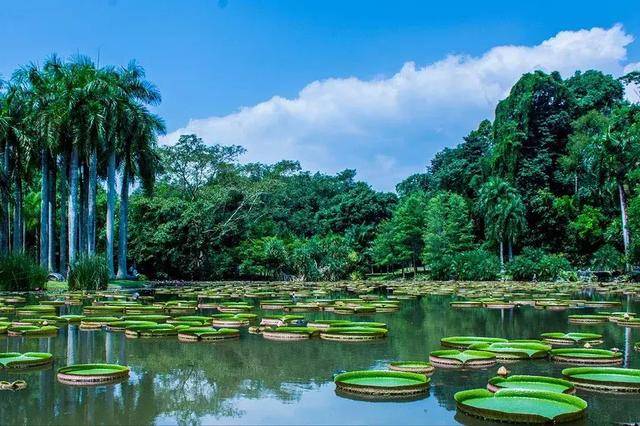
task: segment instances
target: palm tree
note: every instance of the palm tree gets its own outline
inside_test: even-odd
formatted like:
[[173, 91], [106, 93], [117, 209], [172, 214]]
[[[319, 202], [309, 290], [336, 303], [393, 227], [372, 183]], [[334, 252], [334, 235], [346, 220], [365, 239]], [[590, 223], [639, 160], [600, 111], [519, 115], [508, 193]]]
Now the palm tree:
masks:
[[631, 240], [628, 221], [627, 204], [627, 195], [629, 184], [628, 173], [637, 168], [640, 155], [640, 106], [636, 105], [622, 104], [613, 109], [609, 116], [594, 111], [581, 118], [577, 123], [575, 133], [582, 138], [582, 159], [585, 169], [590, 170], [600, 187], [607, 187], [607, 182], [615, 187], [620, 208], [622, 237], [625, 254], [628, 263]]
[[[8, 112], [8, 108], [4, 94], [0, 92], [0, 255], [6, 255], [9, 251], [9, 188], [8, 165], [8, 153], [6, 140], [6, 136], [10, 126], [10, 117]], [[2, 89], [3, 83], [0, 79], [0, 89]]]
[[118, 151], [120, 159], [121, 179], [120, 215], [118, 248], [119, 250], [117, 279], [127, 278], [128, 205], [129, 193], [129, 186], [138, 177], [144, 190], [148, 192], [152, 191], [155, 179], [155, 175], [159, 162], [155, 148], [158, 135], [165, 133], [165, 126], [163, 120], [158, 116], [149, 112], [145, 106], [137, 102], [131, 102], [126, 109], [124, 133], [120, 139], [121, 144]]
[[[126, 139], [132, 111], [129, 106], [137, 103], [155, 105], [160, 104], [161, 98], [159, 90], [152, 84], [145, 79], [145, 70], [133, 61], [125, 67], [110, 74], [116, 82], [112, 85], [114, 98], [108, 113], [110, 117], [108, 121], [106, 148], [107, 166], [107, 185], [106, 252], [109, 273], [110, 277], [114, 277], [113, 262], [114, 233], [116, 196], [115, 182], [116, 178], [117, 151], [127, 143]], [[126, 236], [125, 238], [125, 247], [120, 250], [118, 271], [122, 271], [119, 275], [126, 275]], [[124, 249], [125, 256], [121, 255]], [[123, 225], [121, 221], [121, 229]]]
[[526, 212], [524, 204], [521, 197], [515, 189], [506, 181], [497, 177], [491, 177], [480, 189], [479, 194], [478, 207], [484, 218], [485, 233], [488, 238], [498, 243], [499, 247], [499, 253], [502, 271], [504, 272], [504, 242], [507, 241], [509, 246], [509, 259], [512, 260], [512, 247], [513, 243], [526, 227], [526, 221], [525, 216]]

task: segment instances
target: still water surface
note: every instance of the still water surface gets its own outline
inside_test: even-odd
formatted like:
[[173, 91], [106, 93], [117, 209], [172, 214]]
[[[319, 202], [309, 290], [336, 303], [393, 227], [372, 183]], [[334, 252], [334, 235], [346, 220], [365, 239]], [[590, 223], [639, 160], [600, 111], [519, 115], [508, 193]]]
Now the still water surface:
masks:
[[[27, 380], [29, 387], [16, 393], [5, 391], [0, 394], [0, 424], [40, 424], [336, 424], [488, 424], [456, 415], [453, 394], [460, 390], [483, 387], [498, 368], [476, 371], [436, 371], [432, 377], [430, 390], [427, 398], [408, 402], [370, 402], [348, 399], [336, 395], [332, 375], [341, 370], [386, 368], [388, 362], [398, 360], [426, 360], [430, 351], [440, 349], [440, 337], [462, 335], [492, 336], [510, 338], [538, 338], [540, 333], [555, 331], [591, 331], [605, 334], [605, 348], [617, 347], [624, 351], [625, 367], [640, 368], [640, 354], [633, 351], [633, 343], [640, 340], [640, 330], [619, 327], [614, 324], [583, 326], [567, 324], [567, 316], [572, 313], [594, 313], [593, 308], [550, 313], [525, 306], [512, 310], [450, 309], [448, 296], [428, 296], [418, 300], [404, 301], [399, 312], [354, 318], [358, 320], [387, 322], [390, 333], [386, 340], [374, 343], [344, 343], [313, 340], [306, 342], [274, 342], [244, 332], [240, 340], [217, 343], [180, 343], [174, 338], [143, 340], [127, 339], [123, 334], [80, 330], [75, 326], [61, 329], [57, 337], [44, 339], [0, 337], [0, 351], [45, 351], [55, 354], [54, 368], [29, 373], [11, 374], [0, 371], [0, 380]], [[85, 388], [60, 385], [55, 378], [55, 369], [68, 364], [90, 362], [118, 363], [130, 366], [133, 373], [128, 381], [117, 385]], [[587, 424], [606, 424], [640, 421], [640, 396], [578, 392], [589, 404]], [[559, 376], [563, 367], [545, 360], [508, 364], [512, 374], [539, 374]], [[624, 310], [640, 312], [640, 303], [624, 299]], [[346, 319], [330, 313], [307, 314], [307, 318]], [[79, 313], [80, 307], [63, 307], [62, 313]]]

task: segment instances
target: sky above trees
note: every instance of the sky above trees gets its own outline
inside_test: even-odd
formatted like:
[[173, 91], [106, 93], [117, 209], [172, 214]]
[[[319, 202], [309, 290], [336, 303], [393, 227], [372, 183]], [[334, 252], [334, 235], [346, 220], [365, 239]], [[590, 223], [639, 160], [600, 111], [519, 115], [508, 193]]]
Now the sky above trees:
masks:
[[111, 0], [50, 2], [39, 0], [6, 4], [0, 12], [0, 36], [5, 41], [0, 62], [0, 74], [6, 79], [16, 67], [56, 52], [64, 57], [80, 52], [104, 63], [124, 63], [137, 58], [163, 93], [164, 101], [155, 111], [166, 119], [169, 132], [165, 143], [175, 143], [181, 133], [197, 133], [205, 142], [241, 145], [247, 150], [242, 160], [272, 162], [285, 158], [299, 160], [306, 169], [334, 172], [348, 167], [358, 169], [358, 175], [380, 189], [391, 189], [406, 175], [422, 171], [433, 155], [443, 147], [455, 145], [484, 118], [492, 119], [495, 106], [522, 74], [539, 68], [548, 72], [557, 70], [566, 78], [578, 69], [596, 68], [616, 76], [640, 66], [640, 43], [632, 41], [640, 32], [640, 16], [629, 12], [635, 7], [631, 1], [616, 2], [616, 7], [592, 7], [546, 2], [502, 2], [435, 5], [417, 1], [375, 2], [368, 1], [276, 2], [215, 1], [169, 2]]

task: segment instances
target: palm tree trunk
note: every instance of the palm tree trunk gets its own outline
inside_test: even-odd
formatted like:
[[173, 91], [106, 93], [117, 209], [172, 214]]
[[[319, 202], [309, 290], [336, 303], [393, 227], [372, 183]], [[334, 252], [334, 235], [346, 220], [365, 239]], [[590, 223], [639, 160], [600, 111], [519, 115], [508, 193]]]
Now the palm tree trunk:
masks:
[[129, 189], [127, 168], [125, 163], [122, 172], [122, 180], [121, 191], [120, 206], [119, 229], [119, 235], [118, 248], [119, 252], [118, 259], [118, 266], [117, 279], [126, 279], [127, 275], [127, 257], [128, 209], [128, 195]]
[[110, 279], [114, 277], [114, 255], [113, 251], [114, 245], [114, 231], [115, 215], [116, 193], [115, 185], [116, 173], [116, 161], [115, 150], [112, 149], [109, 153], [107, 169], [107, 206], [106, 229], [106, 253], [108, 270]]
[[79, 190], [80, 190], [79, 230], [79, 252], [82, 256], [87, 253], [87, 236], [88, 232], [87, 225], [87, 210], [88, 168], [85, 164], [81, 166], [81, 174]]
[[60, 238], [59, 249], [60, 253], [59, 264], [59, 269], [60, 273], [66, 276], [67, 269], [68, 239], [68, 196], [69, 198], [68, 189], [68, 165], [67, 154], [63, 153], [61, 157], [60, 168], [61, 173], [60, 182]]
[[96, 202], [97, 180], [97, 154], [95, 146], [91, 152], [89, 160], [88, 192], [87, 209], [87, 252], [90, 256], [95, 255], [96, 241]]
[[52, 161], [49, 170], [49, 198], [48, 221], [48, 230], [49, 234], [48, 239], [49, 244], [48, 249], [48, 260], [47, 265], [50, 272], [56, 271], [56, 232], [55, 228], [56, 206], [56, 179], [57, 175], [56, 170], [56, 162]]
[[78, 183], [79, 161], [78, 149], [77, 146], [73, 146], [71, 154], [69, 173], [69, 196], [68, 207], [69, 211], [68, 216], [68, 240], [69, 252], [68, 261], [70, 266], [74, 264], [77, 256], [78, 246]]
[[619, 200], [621, 213], [622, 229], [624, 249], [625, 255], [627, 258], [627, 270], [629, 266], [628, 261], [630, 241], [630, 236], [628, 224], [627, 207], [627, 200], [626, 193], [623, 186], [621, 181], [619, 179], [617, 185], [618, 186]]
[[13, 227], [13, 241], [12, 245], [13, 251], [17, 253], [23, 251], [23, 224], [22, 226], [23, 218], [23, 214], [22, 207], [23, 201], [22, 180], [19, 171], [15, 171], [14, 184], [14, 204]]
[[508, 256], [509, 262], [513, 261], [513, 243], [511, 239], [509, 239], [508, 244]]
[[40, 266], [47, 268], [48, 264], [49, 235], [48, 231], [49, 215], [49, 155], [48, 150], [42, 148], [41, 153], [41, 200], [40, 223], [40, 235], [39, 240], [40, 252], [39, 254]]
[[1, 176], [2, 180], [0, 190], [0, 255], [6, 255], [9, 251], [9, 196], [8, 192], [9, 184], [9, 149], [6, 145], [1, 152], [0, 165], [2, 167]]
[[499, 252], [501, 269], [501, 273], [504, 273], [504, 243], [502, 238], [501, 237], [499, 244]]

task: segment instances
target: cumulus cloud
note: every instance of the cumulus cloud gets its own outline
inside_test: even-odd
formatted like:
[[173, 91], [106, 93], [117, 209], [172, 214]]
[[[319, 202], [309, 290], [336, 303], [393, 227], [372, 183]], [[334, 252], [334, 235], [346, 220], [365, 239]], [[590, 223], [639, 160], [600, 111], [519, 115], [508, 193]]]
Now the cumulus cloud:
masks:
[[[640, 102], [640, 85], [635, 84], [631, 84], [626, 87], [626, 97], [632, 102]], [[623, 74], [626, 74], [635, 71], [640, 71], [640, 62], [635, 63], [630, 63], [624, 67]]]
[[174, 143], [181, 134], [196, 133], [208, 143], [239, 144], [248, 149], [243, 161], [273, 162], [282, 159], [299, 159], [304, 168], [332, 173], [347, 168], [357, 168], [359, 176], [380, 189], [392, 190], [394, 185], [409, 174], [422, 171], [431, 157], [443, 147], [455, 145], [484, 118], [492, 118], [496, 103], [507, 95], [510, 88], [522, 74], [533, 70], [558, 71], [566, 78], [577, 70], [596, 69], [619, 76], [625, 67], [627, 47], [634, 39], [619, 24], [608, 29], [598, 28], [575, 31], [563, 31], [535, 46], [497, 46], [477, 57], [466, 55], [450, 55], [439, 61], [421, 67], [409, 61], [393, 76], [368, 80], [356, 78], [333, 78], [311, 82], [292, 99], [275, 96], [265, 102], [242, 108], [228, 115], [191, 120], [188, 124], [164, 137], [162, 143]]

